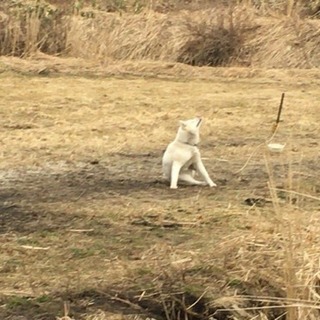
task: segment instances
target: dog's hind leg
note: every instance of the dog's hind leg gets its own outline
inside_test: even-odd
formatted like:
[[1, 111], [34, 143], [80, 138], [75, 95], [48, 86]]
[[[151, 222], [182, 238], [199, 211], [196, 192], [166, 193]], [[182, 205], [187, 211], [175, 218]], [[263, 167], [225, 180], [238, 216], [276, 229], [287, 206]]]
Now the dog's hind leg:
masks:
[[175, 189], [179, 187], [177, 186], [180, 172], [182, 166], [179, 162], [175, 161], [173, 161], [171, 169], [171, 178], [170, 187], [171, 189]]
[[196, 162], [196, 167], [198, 172], [205, 180], [210, 187], [215, 187], [216, 185], [211, 179], [204, 165], [203, 164], [201, 159], [200, 156], [199, 156]]
[[179, 181], [182, 181], [188, 183], [186, 184], [195, 185], [205, 185], [208, 184], [204, 181], [201, 181], [197, 180], [192, 176], [192, 172], [184, 172], [179, 175]]

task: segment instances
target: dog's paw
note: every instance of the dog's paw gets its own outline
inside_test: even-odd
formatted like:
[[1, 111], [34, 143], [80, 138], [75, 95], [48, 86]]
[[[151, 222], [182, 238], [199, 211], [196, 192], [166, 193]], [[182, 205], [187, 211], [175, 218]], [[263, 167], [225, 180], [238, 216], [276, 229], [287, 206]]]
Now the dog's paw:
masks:
[[213, 182], [211, 181], [209, 184], [210, 187], [217, 187], [217, 185]]
[[179, 187], [175, 186], [170, 186], [170, 189], [177, 189]]

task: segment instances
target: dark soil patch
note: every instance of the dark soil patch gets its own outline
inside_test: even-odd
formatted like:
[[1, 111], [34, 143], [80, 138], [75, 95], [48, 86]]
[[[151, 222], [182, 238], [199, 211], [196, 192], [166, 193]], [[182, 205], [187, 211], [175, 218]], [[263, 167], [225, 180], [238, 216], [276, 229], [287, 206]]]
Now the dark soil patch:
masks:
[[[75, 203], [79, 201], [90, 201], [97, 199], [107, 200], [120, 196], [127, 196], [135, 198], [145, 197], [149, 199], [153, 197], [164, 200], [177, 199], [185, 199], [193, 196], [199, 191], [209, 196], [220, 197], [224, 192], [224, 197], [235, 190], [239, 195], [239, 203], [250, 197], [269, 198], [269, 192], [267, 184], [269, 178], [265, 167], [262, 163], [255, 164], [249, 164], [241, 174], [233, 174], [226, 164], [217, 162], [211, 171], [215, 171], [214, 178], [219, 187], [211, 189], [209, 188], [185, 186], [181, 185], [178, 190], [171, 190], [167, 181], [161, 180], [158, 154], [149, 153], [140, 155], [132, 154], [117, 154], [111, 155], [107, 163], [94, 162], [94, 165], [89, 163], [80, 168], [72, 167], [67, 171], [60, 173], [37, 172], [22, 174], [15, 180], [7, 181], [0, 190], [0, 234], [13, 231], [24, 233], [42, 230], [52, 231], [59, 229], [67, 228], [81, 224], [82, 215], [59, 212], [51, 212], [47, 210], [40, 211], [34, 206], [59, 203]], [[289, 170], [289, 164], [274, 164], [274, 169], [275, 178], [279, 177], [281, 181], [285, 181], [286, 175]], [[314, 173], [319, 166], [315, 159], [304, 162], [304, 168]], [[318, 192], [319, 187], [313, 176], [300, 178], [300, 181], [311, 184], [314, 191]], [[249, 194], [246, 190], [255, 190], [255, 195]], [[300, 163], [294, 163], [290, 166], [299, 167]], [[279, 185], [278, 188], [285, 188], [285, 185]]]
[[69, 216], [64, 213], [51, 213], [47, 211], [38, 212], [28, 206], [24, 207], [19, 205], [12, 205], [8, 206], [2, 205], [0, 208], [0, 234], [15, 232], [24, 234], [25, 233], [30, 233], [44, 231], [50, 232], [67, 228], [73, 227], [78, 224], [75, 222], [82, 219], [82, 217], [78, 215]]
[[207, 318], [211, 314], [216, 314], [220, 320], [228, 319], [231, 314], [226, 311], [216, 312], [216, 310], [208, 308], [208, 304], [205, 298], [196, 296], [190, 293], [161, 293], [157, 293], [151, 298], [145, 298], [139, 299], [140, 291], [124, 290], [120, 291], [110, 288], [100, 290], [90, 289], [80, 292], [68, 292], [61, 294], [58, 293], [52, 296], [45, 295], [37, 298], [29, 297], [9, 297], [1, 299], [2, 304], [6, 306], [5, 310], [1, 315], [3, 320], [11, 320], [16, 319], [20, 316], [27, 320], [55, 320], [64, 315], [66, 308], [68, 311], [68, 316], [77, 319], [84, 319], [85, 314], [93, 313], [98, 310], [102, 310], [110, 313], [126, 315], [138, 315], [159, 320], [166, 320], [168, 315], [172, 319], [183, 319], [198, 320]]
[[[89, 289], [81, 291], [69, 291], [36, 297], [8, 297], [0, 299], [5, 308], [1, 315], [4, 320], [14, 319], [19, 316], [23, 316], [26, 320], [55, 320], [57, 316], [64, 316], [64, 310], [68, 310], [68, 316], [78, 319], [84, 319], [85, 314], [94, 314], [97, 310], [124, 315], [138, 315], [159, 320], [172, 319], [181, 319], [200, 320], [212, 317], [218, 320], [234, 319], [235, 315], [222, 306], [211, 302], [203, 294], [193, 292], [177, 279], [173, 283], [173, 279], [162, 279], [163, 282], [159, 288], [151, 288], [145, 292], [143, 289], [139, 289], [139, 280], [132, 280], [136, 283], [118, 285], [111, 288]], [[269, 305], [269, 302], [262, 302], [253, 297], [264, 295], [276, 298], [284, 298], [284, 291], [264, 279], [257, 279], [256, 283], [241, 281], [228, 284], [243, 296], [249, 296], [245, 303], [247, 308], [262, 308]], [[271, 308], [268, 312], [268, 319], [285, 319], [285, 311], [279, 304], [279, 308]], [[217, 295], [219, 291], [217, 287]]]

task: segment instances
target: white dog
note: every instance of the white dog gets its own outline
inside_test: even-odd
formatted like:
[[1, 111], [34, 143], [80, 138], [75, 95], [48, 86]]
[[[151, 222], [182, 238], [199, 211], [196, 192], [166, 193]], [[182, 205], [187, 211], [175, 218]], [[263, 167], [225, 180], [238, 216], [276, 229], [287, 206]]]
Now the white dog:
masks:
[[[207, 184], [211, 187], [217, 186], [210, 178], [202, 162], [200, 152], [197, 146], [200, 140], [199, 130], [202, 120], [201, 118], [195, 118], [184, 121], [180, 121], [180, 125], [175, 140], [169, 144], [163, 156], [162, 163], [163, 173], [165, 178], [170, 181], [170, 188], [175, 189], [177, 188], [178, 181], [182, 181], [192, 185], [205, 185]], [[197, 171], [204, 179], [206, 181], [200, 181], [195, 179], [194, 176]]]

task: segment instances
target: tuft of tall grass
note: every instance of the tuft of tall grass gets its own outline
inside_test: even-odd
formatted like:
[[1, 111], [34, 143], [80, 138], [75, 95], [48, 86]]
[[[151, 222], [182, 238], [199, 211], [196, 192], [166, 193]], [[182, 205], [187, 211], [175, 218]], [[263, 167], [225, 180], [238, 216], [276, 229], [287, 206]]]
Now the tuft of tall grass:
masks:
[[214, 22], [212, 18], [218, 13], [212, 12], [210, 13], [211, 19], [201, 21], [198, 23], [194, 23], [191, 19], [185, 22], [190, 37], [183, 46], [178, 57], [178, 62], [199, 66], [222, 66], [229, 65], [230, 63], [238, 58], [244, 41], [244, 36], [245, 30], [249, 27], [250, 23], [247, 19], [248, 17], [248, 12], [244, 17], [243, 12], [239, 12], [230, 8], [229, 10], [219, 9], [219, 18]]
[[65, 50], [67, 19], [65, 19], [65, 12], [52, 5], [44, 1], [8, 1], [1, 5], [0, 10], [0, 55], [10, 55], [23, 57], [28, 56], [39, 50], [49, 54], [55, 54], [60, 53]]

